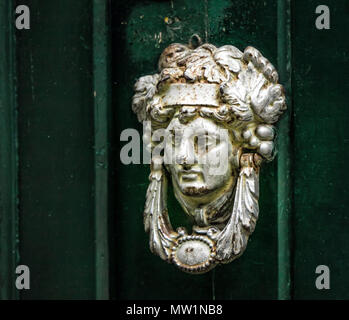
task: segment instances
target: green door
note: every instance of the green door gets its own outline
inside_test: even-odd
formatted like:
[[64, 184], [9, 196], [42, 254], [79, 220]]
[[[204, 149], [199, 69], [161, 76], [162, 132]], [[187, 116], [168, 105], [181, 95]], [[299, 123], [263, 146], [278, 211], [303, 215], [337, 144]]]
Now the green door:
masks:
[[[349, 119], [348, 96], [349, 47], [346, 38], [346, 23], [349, 12], [349, 4], [344, 1], [327, 0], [325, 4], [330, 9], [330, 29], [318, 29], [316, 25], [318, 1], [282, 0], [202, 0], [144, 1], [62, 0], [58, 2], [39, 0], [12, 1], [0, 2], [0, 50], [5, 53], [0, 55], [0, 299], [293, 299], [348, 299], [349, 277], [346, 272], [349, 266], [348, 173], [346, 166], [349, 137], [347, 125]], [[148, 245], [148, 235], [144, 232], [142, 215], [149, 172], [149, 165], [123, 165], [120, 160], [120, 149], [127, 143], [119, 140], [121, 132], [126, 128], [142, 129], [131, 109], [134, 82], [141, 76], [156, 73], [159, 54], [171, 43], [187, 43], [193, 34], [198, 34], [203, 41], [219, 46], [230, 44], [242, 50], [250, 45], [261, 51], [277, 69], [286, 91], [288, 108], [278, 127], [278, 153], [274, 161], [263, 166], [260, 178], [260, 217], [244, 254], [233, 262], [202, 275], [186, 274], [151, 254]], [[15, 7], [25, 4], [30, 10], [30, 29], [15, 29]], [[188, 223], [181, 208], [169, 191], [169, 213], [174, 225], [179, 226]], [[27, 265], [30, 270], [30, 290], [18, 290], [15, 285], [17, 265]], [[316, 267], [326, 265], [330, 271], [330, 289], [318, 290]]]

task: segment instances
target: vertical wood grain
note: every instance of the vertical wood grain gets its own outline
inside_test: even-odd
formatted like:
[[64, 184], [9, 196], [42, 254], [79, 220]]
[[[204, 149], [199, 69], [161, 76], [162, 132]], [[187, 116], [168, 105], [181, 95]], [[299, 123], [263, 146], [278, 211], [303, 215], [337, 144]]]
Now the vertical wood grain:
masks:
[[277, 163], [278, 165], [277, 177], [278, 187], [277, 191], [278, 213], [278, 299], [283, 300], [291, 299], [291, 243], [292, 227], [291, 223], [293, 188], [291, 172], [292, 150], [292, 136], [291, 123], [292, 119], [291, 68], [291, 5], [290, 0], [278, 0], [277, 5], [277, 13], [278, 19], [277, 28], [278, 56], [277, 58], [280, 81], [283, 84], [286, 91], [287, 103], [288, 108], [281, 120], [279, 126], [278, 151]]
[[109, 280], [108, 215], [109, 203], [108, 199], [109, 189], [108, 179], [109, 165], [109, 154], [110, 100], [109, 49], [109, 36], [108, 5], [109, 1], [101, 0], [93, 0], [93, 43], [94, 105], [95, 158], [95, 226], [96, 248], [96, 299], [109, 299]]
[[17, 228], [18, 210], [18, 163], [17, 140], [17, 114], [16, 91], [15, 50], [14, 25], [14, 9], [12, 1], [2, 1], [0, 4], [0, 48], [1, 52], [0, 57], [0, 300], [18, 298], [18, 292], [15, 287], [15, 270], [18, 260], [18, 232]]

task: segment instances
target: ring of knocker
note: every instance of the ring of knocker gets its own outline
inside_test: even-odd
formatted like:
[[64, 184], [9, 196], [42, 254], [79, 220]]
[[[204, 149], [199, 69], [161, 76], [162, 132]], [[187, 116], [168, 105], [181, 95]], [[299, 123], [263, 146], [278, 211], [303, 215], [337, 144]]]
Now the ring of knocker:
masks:
[[[260, 166], [262, 162], [272, 160], [274, 155], [275, 124], [286, 107], [283, 88], [278, 82], [278, 73], [272, 65], [259, 51], [252, 47], [248, 47], [242, 52], [234, 46], [226, 45], [218, 48], [210, 44], [201, 44], [200, 36], [194, 35], [189, 45], [173, 44], [165, 49], [159, 58], [159, 73], [142, 77], [136, 83], [132, 106], [140, 122], [148, 121], [143, 138], [152, 156], [151, 168], [144, 212], [144, 221], [145, 231], [149, 233], [149, 245], [152, 252], [186, 272], [193, 273], [205, 273], [219, 264], [230, 262], [240, 256], [246, 248], [249, 237], [254, 230], [258, 218], [259, 178]], [[166, 198], [168, 182], [172, 183], [175, 196], [186, 214], [192, 217], [195, 222], [191, 235], [182, 227], [174, 231], [169, 220]], [[159, 152], [162, 147], [163, 153]]]
[[[202, 228], [194, 226], [192, 235], [188, 235], [184, 228], [177, 229], [178, 237], [177, 235], [176, 244], [171, 248], [172, 254], [172, 262], [178, 267], [184, 271], [190, 273], [203, 273], [209, 271], [218, 263], [227, 263], [238, 257], [236, 256], [221, 259], [222, 255], [220, 251], [218, 257], [216, 253], [217, 247], [217, 241], [221, 233], [219, 229], [214, 227]], [[255, 181], [258, 174], [260, 164], [262, 159], [256, 154], [243, 154], [241, 160], [243, 168], [240, 172], [249, 171]]]

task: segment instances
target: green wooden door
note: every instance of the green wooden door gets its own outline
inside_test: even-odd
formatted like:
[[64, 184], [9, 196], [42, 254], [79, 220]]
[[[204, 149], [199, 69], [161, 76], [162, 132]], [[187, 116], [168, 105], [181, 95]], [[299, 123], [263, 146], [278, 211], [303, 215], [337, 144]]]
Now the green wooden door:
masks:
[[[349, 52], [345, 28], [349, 10], [348, 2], [327, 0], [331, 15], [331, 29], [318, 30], [315, 25], [317, 1], [283, 0], [219, 0], [127, 1], [87, 0], [50, 2], [41, 0], [0, 2], [0, 45], [4, 53], [0, 59], [0, 298], [5, 299], [309, 299], [347, 299], [349, 280], [346, 271], [349, 265], [348, 244], [348, 172], [346, 165], [349, 138], [347, 128], [349, 118], [347, 81]], [[230, 44], [242, 49], [250, 45], [256, 47], [276, 66], [287, 94], [288, 109], [279, 126], [278, 154], [274, 161], [262, 167], [260, 186], [260, 217], [245, 253], [239, 259], [203, 275], [185, 274], [150, 253], [148, 246], [148, 236], [144, 233], [142, 215], [149, 171], [148, 165], [123, 165], [120, 161], [120, 133], [127, 128], [142, 130], [130, 108], [134, 81], [140, 76], [156, 72], [158, 58], [163, 49], [173, 42], [187, 43], [192, 34], [199, 34], [202, 39], [217, 46]], [[28, 265], [31, 272], [31, 290], [17, 290], [14, 285], [16, 277], [15, 269], [18, 264]], [[15, 30], [15, 6], [28, 5], [31, 11], [31, 26], [29, 30]], [[330, 269], [331, 290], [318, 290], [315, 285], [317, 265], [327, 265]], [[188, 223], [175, 198], [169, 197], [169, 210], [175, 225]]]

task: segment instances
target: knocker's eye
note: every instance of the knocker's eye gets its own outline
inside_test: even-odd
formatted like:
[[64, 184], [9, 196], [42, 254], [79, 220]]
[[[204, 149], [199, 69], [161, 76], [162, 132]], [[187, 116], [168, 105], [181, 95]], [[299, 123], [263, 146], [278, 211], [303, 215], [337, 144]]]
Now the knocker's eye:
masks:
[[180, 138], [178, 134], [176, 136], [176, 134], [171, 132], [171, 134], [169, 136], [169, 140], [173, 148], [174, 147], [178, 147], [180, 144]]
[[194, 147], [195, 153], [198, 153], [198, 136], [194, 136]]
[[194, 139], [194, 144], [195, 152], [198, 153], [203, 153], [208, 152], [213, 148], [219, 144], [219, 138], [217, 138], [208, 134], [202, 134], [204, 135], [195, 136]]
[[206, 152], [219, 145], [220, 141], [220, 139], [218, 137], [214, 136], [206, 135]]

